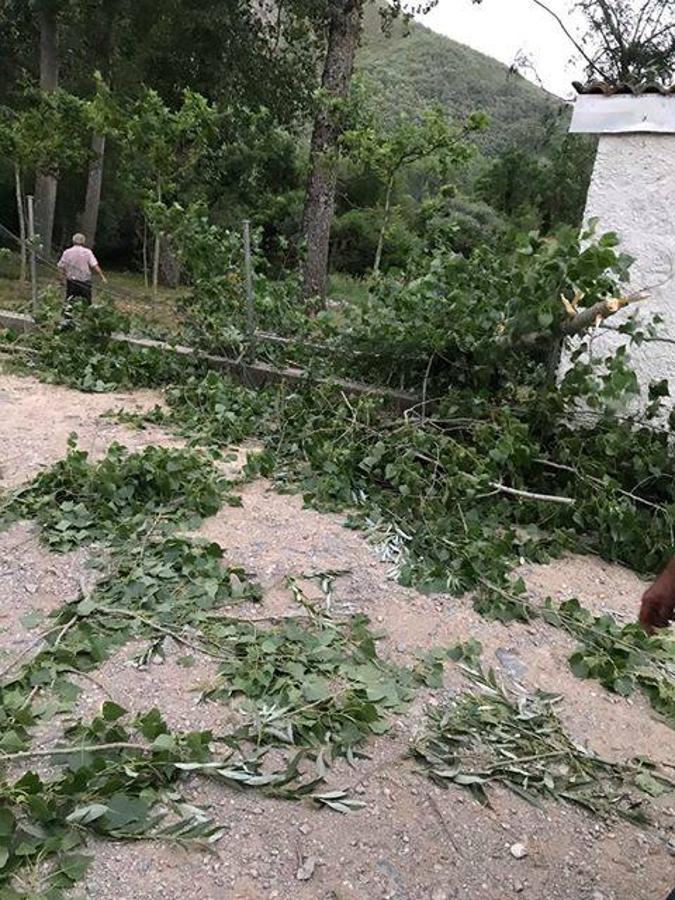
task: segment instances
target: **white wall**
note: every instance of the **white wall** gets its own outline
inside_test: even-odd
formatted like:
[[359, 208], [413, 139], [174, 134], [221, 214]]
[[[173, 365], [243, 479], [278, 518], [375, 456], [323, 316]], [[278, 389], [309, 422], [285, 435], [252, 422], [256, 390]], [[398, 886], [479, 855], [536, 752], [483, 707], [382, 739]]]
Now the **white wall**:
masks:
[[[635, 258], [629, 291], [667, 281], [659, 287], [653, 289], [649, 300], [636, 307], [630, 307], [607, 320], [607, 324], [615, 327], [639, 308], [641, 318], [658, 312], [664, 319], [658, 334], [675, 340], [675, 134], [601, 135], [584, 219], [598, 218], [598, 233], [615, 231], [621, 239], [621, 249]], [[630, 350], [631, 360], [641, 384], [646, 387], [650, 380], [666, 378], [670, 380], [671, 393], [675, 396], [675, 344], [650, 342]], [[601, 330], [591, 343], [594, 358], [607, 356], [614, 349], [627, 341], [624, 336]], [[563, 356], [562, 370], [568, 366]]]

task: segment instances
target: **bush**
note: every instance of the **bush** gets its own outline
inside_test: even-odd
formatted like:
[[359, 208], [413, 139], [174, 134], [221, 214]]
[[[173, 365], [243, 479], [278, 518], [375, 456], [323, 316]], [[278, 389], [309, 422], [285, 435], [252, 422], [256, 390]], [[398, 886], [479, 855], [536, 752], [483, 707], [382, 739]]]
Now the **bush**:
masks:
[[[336, 218], [332, 229], [331, 252], [331, 270], [362, 276], [372, 271], [381, 223], [381, 213], [375, 209], [360, 210], [354, 209]], [[419, 248], [419, 238], [399, 219], [392, 222], [388, 230], [384, 248], [382, 267], [384, 271], [395, 268], [404, 268]]]

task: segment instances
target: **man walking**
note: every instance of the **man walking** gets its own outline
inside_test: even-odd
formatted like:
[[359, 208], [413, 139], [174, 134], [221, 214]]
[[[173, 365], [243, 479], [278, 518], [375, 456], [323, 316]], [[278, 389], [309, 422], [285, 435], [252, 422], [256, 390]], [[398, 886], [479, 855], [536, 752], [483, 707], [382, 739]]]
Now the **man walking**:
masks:
[[64, 312], [64, 318], [68, 321], [72, 320], [72, 303], [76, 299], [90, 305], [92, 298], [92, 290], [91, 275], [92, 271], [96, 272], [105, 284], [107, 280], [103, 273], [94, 254], [86, 245], [86, 236], [80, 233], [73, 235], [72, 242], [73, 246], [64, 251], [58, 263], [58, 267], [61, 271], [62, 278], [65, 283], [66, 294]]

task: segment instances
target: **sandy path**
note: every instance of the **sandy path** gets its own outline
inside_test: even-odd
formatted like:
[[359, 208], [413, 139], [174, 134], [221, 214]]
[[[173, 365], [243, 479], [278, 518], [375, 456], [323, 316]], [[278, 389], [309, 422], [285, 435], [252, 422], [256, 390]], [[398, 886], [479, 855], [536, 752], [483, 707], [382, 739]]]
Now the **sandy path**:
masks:
[[157, 392], [141, 391], [133, 393], [88, 394], [76, 392], [61, 386], [46, 386], [34, 379], [2, 374], [0, 378], [0, 489], [7, 489], [31, 478], [43, 467], [48, 466], [65, 455], [70, 433], [77, 433], [79, 447], [96, 457], [102, 455], [110, 444], [116, 441], [123, 443], [131, 450], [140, 449], [149, 444], [178, 445], [178, 441], [155, 427], [136, 431], [101, 416], [107, 412], [124, 408], [136, 412], [150, 410], [161, 398]]
[[[95, 843], [92, 869], [73, 897], [133, 900], [161, 898], [324, 900], [435, 900], [521, 897], [536, 900], [663, 900], [675, 883], [668, 842], [675, 839], [675, 796], [662, 803], [665, 829], [644, 832], [627, 825], [606, 825], [563, 805], [549, 804], [542, 812], [503, 792], [495, 792], [492, 808], [480, 807], [459, 789], [441, 791], [419, 776], [404, 755], [423, 718], [423, 699], [419, 699], [388, 735], [372, 743], [372, 757], [353, 770], [340, 764], [330, 776], [336, 786], [351, 786], [368, 805], [362, 812], [346, 817], [294, 803], [284, 803], [202, 782], [190, 783], [188, 796], [210, 808], [228, 829], [211, 856], [153, 844]], [[394, 584], [361, 534], [342, 528], [340, 517], [302, 509], [301, 498], [278, 495], [262, 480], [245, 487], [242, 508], [226, 508], [202, 526], [201, 533], [222, 544], [228, 558], [254, 572], [265, 588], [265, 608], [274, 613], [294, 610], [284, 576], [335, 569], [350, 571], [337, 580], [335, 602], [340, 609], [364, 611], [387, 634], [380, 651], [400, 662], [410, 661], [416, 651], [474, 637], [484, 642], [484, 662], [528, 685], [561, 692], [565, 722], [576, 739], [617, 760], [645, 752], [660, 762], [675, 760], [675, 735], [653, 717], [641, 697], [628, 701], [572, 676], [565, 661], [574, 644], [566, 635], [541, 623], [507, 627], [487, 622], [473, 612], [469, 599], [424, 596]], [[119, 440], [134, 448], [152, 441], [172, 442], [160, 431], [133, 432], [100, 419], [101, 412], [121, 406], [143, 408], [156, 402], [156, 395], [85, 395], [0, 374], [0, 451], [12, 459], [4, 464], [6, 481], [15, 484], [64, 454], [68, 432], [77, 430], [84, 447], [101, 453], [109, 441]], [[125, 665], [134, 648], [127, 648], [95, 672], [99, 687], [83, 680], [80, 713], [89, 716], [108, 695], [133, 711], [158, 705], [174, 727], [223, 729], [229, 712], [217, 704], [197, 704], [198, 690], [216, 671], [208, 660], [186, 671], [175, 662], [185, 651], [169, 652], [165, 663], [143, 672]], [[84, 571], [84, 553], [57, 556], [45, 552], [23, 524], [0, 536], [0, 646], [15, 654], [31, 639], [19, 619], [34, 606], [46, 611], [73, 594]], [[565, 599], [573, 595], [595, 611], [610, 609], [625, 620], [632, 619], [642, 584], [633, 573], [591, 558], [576, 558], [522, 569], [533, 595]], [[315, 871], [309, 881], [296, 880], [300, 858], [316, 857]], [[508, 852], [511, 843], [526, 841], [529, 855], [518, 861]], [[457, 685], [453, 669], [446, 680], [449, 691]]]

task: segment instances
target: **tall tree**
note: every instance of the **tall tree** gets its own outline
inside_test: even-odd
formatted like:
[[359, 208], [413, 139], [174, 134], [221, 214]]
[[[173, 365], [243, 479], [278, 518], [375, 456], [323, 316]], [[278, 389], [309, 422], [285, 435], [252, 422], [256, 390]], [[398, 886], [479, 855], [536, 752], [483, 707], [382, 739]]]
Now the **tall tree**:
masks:
[[[318, 34], [325, 34], [325, 50], [319, 102], [314, 120], [303, 222], [306, 247], [303, 269], [303, 294], [310, 306], [325, 300], [331, 227], [335, 206], [335, 196], [337, 181], [336, 160], [340, 138], [344, 129], [343, 107], [349, 93], [354, 70], [355, 57], [361, 35], [364, 5], [369, 0], [325, 0], [319, 3], [309, 3]], [[383, 8], [383, 18], [416, 12], [428, 12], [439, 0], [409, 3], [404, 0], [393, 0], [392, 6]], [[307, 0], [298, 0], [298, 5], [307, 4]]]
[[[80, 227], [92, 245], [95, 241], [100, 207], [106, 146], [106, 134], [103, 127], [96, 127], [92, 133], [91, 142], [91, 153], [88, 170], [84, 208], [80, 216]], [[90, 23], [91, 49], [98, 66], [97, 71], [101, 73], [106, 82], [110, 83], [115, 42], [115, 25], [122, 8], [122, 0], [103, 0]]]
[[450, 168], [466, 161], [472, 153], [472, 147], [464, 138], [466, 134], [481, 130], [489, 123], [483, 114], [473, 114], [462, 128], [453, 125], [441, 107], [424, 110], [416, 121], [402, 115], [391, 130], [386, 131], [375, 119], [364, 128], [351, 129], [345, 136], [344, 143], [354, 158], [373, 171], [384, 187], [384, 198], [380, 227], [373, 268], [373, 275], [377, 276], [380, 270], [385, 241], [392, 211], [392, 198], [397, 179], [404, 170], [423, 161], [430, 162], [435, 161], [446, 177]]
[[[39, 82], [41, 90], [48, 93], [56, 91], [59, 84], [59, 56], [58, 23], [60, 0], [33, 0], [40, 31], [40, 49]], [[36, 176], [35, 195], [36, 205], [35, 209], [37, 230], [40, 236], [44, 251], [47, 255], [51, 255], [54, 220], [58, 185], [57, 179], [53, 173], [38, 170]]]
[[360, 37], [364, 0], [335, 0], [328, 13], [328, 36], [321, 83], [323, 95], [314, 123], [311, 145], [309, 173], [306, 192], [303, 227], [306, 240], [306, 252], [303, 267], [304, 296], [308, 300], [325, 298], [331, 225], [334, 216], [337, 175], [335, 157], [342, 128], [341, 102], [346, 100], [352, 79], [356, 52]]
[[196, 170], [217, 137], [219, 114], [217, 108], [209, 103], [202, 95], [186, 90], [180, 107], [173, 109], [167, 106], [156, 91], [147, 88], [125, 117], [124, 133], [119, 134], [122, 144], [122, 161], [126, 178], [139, 197], [145, 216], [153, 222], [155, 235], [153, 267], [153, 292], [157, 294], [163, 233], [160, 220], [166, 205], [176, 201], [179, 187]]

